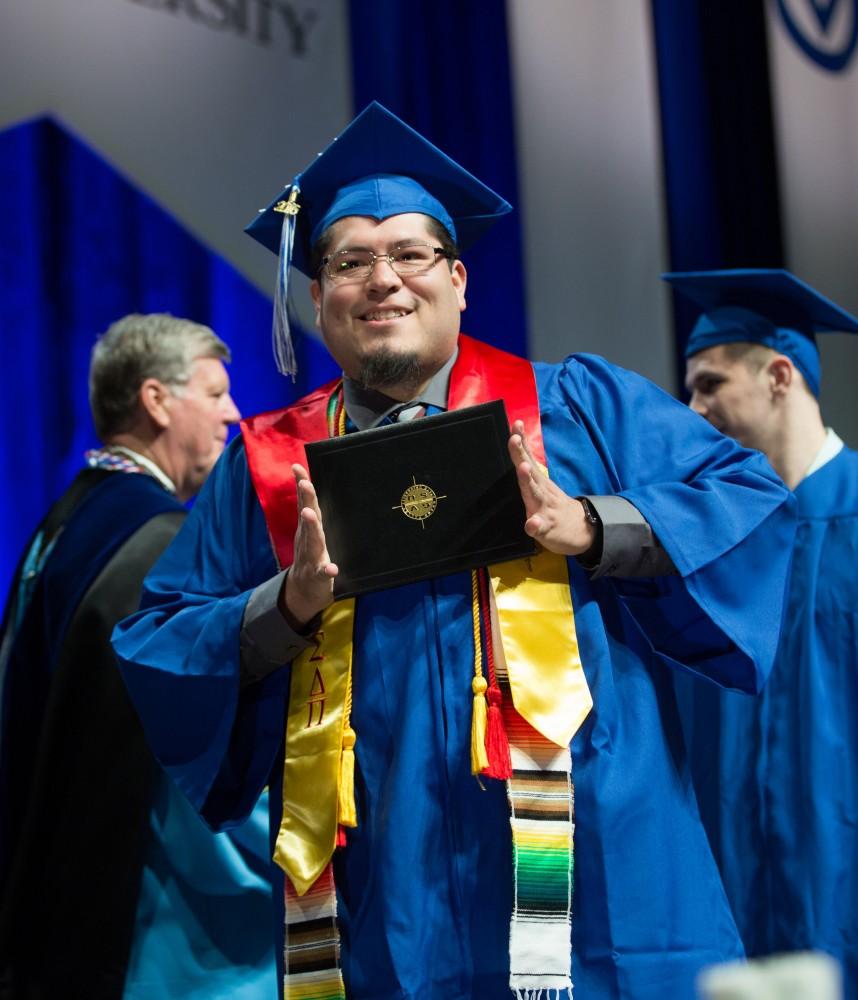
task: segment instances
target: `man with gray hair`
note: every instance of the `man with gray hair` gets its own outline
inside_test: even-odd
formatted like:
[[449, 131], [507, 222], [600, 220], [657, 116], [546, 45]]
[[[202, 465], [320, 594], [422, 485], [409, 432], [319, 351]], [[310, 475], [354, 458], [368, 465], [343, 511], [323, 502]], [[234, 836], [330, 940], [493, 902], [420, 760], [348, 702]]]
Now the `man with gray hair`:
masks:
[[230, 426], [239, 421], [224, 363], [230, 360], [229, 348], [208, 327], [165, 314], [129, 315], [113, 324], [93, 347], [89, 378], [90, 404], [101, 447], [86, 453], [87, 464], [47, 514], [24, 550], [7, 603], [0, 656], [2, 723], [0, 737], [0, 996], [7, 998], [62, 996], [95, 1000], [136, 996], [269, 998], [275, 988], [269, 924], [270, 882], [265, 876], [267, 815], [258, 815], [235, 835], [211, 835], [174, 789], [149, 750], [113, 658], [108, 638], [115, 623], [136, 609], [144, 576], [185, 520], [183, 504], [197, 492], [225, 446]]
[[160, 475], [148, 470], [161, 481], [169, 477], [178, 499], [184, 502], [196, 494], [225, 446], [229, 426], [236, 423], [240, 416], [229, 394], [229, 381], [223, 362], [231, 360], [228, 347], [207, 327], [162, 313], [145, 316], [131, 315], [113, 324], [95, 346], [91, 362], [89, 396], [96, 432], [105, 443], [107, 452], [128, 456], [129, 450], [158, 467]]

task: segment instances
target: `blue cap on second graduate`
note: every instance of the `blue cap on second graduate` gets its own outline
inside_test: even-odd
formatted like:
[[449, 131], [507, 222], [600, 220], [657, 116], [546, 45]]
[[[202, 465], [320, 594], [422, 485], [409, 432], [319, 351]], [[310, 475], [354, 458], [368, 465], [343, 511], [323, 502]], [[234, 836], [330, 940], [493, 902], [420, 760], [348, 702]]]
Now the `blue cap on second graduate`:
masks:
[[801, 372], [814, 395], [819, 394], [820, 366], [815, 334], [826, 332], [858, 332], [858, 320], [807, 284], [784, 269], [731, 269], [723, 270], [665, 273], [662, 277], [701, 308], [702, 312], [689, 337], [685, 351], [686, 358], [709, 347], [732, 342], [747, 342], [765, 345], [789, 357]]

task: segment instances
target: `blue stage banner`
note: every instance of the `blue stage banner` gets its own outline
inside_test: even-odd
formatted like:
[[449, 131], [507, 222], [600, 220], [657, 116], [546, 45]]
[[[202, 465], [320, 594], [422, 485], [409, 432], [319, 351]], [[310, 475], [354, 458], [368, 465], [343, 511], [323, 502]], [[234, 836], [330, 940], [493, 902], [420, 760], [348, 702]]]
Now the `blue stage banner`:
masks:
[[478, 3], [463, 3], [459, 0], [438, 0], [430, 4], [381, 0], [371, 3], [350, 0], [350, 30], [354, 105], [359, 111], [374, 99], [382, 103], [511, 203], [515, 211], [495, 224], [490, 237], [477, 244], [463, 258], [468, 270], [467, 309], [462, 321], [464, 331], [521, 356], [528, 354], [521, 233], [523, 221], [518, 182], [514, 111], [505, 0], [482, 0]]

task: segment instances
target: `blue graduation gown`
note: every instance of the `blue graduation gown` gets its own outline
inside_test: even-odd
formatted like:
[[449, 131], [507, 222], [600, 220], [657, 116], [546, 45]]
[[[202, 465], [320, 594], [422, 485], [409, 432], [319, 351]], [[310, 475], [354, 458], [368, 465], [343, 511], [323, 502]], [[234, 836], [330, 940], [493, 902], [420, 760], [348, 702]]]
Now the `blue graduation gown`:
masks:
[[784, 625], [773, 671], [759, 699], [749, 699], [716, 689], [680, 687], [679, 694], [686, 713], [690, 755], [703, 818], [749, 955], [819, 948], [843, 962], [847, 999], [858, 998], [858, 453], [845, 449], [797, 486], [799, 520]]
[[[743, 954], [690, 788], [667, 665], [699, 672], [739, 689], [757, 690], [771, 664], [779, 621], [762, 611], [781, 606], [794, 523], [788, 494], [759, 455], [741, 449], [651, 383], [592, 356], [577, 356], [558, 366], [535, 365], [545, 447], [552, 476], [567, 493], [621, 494], [641, 510], [669, 552], [680, 576], [648, 581], [590, 580], [573, 559], [569, 564], [580, 648], [595, 707], [572, 743], [576, 806], [576, 878], [572, 933], [573, 979], [578, 999], [692, 997], [694, 975], [703, 964]], [[492, 1000], [508, 995], [508, 931], [512, 896], [510, 832], [504, 787], [490, 780], [483, 791], [470, 774], [469, 751], [473, 654], [469, 576], [463, 573], [360, 597], [356, 611], [353, 724], [358, 734], [356, 791], [359, 825], [336, 860], [345, 983], [350, 1000], [430, 998]], [[249, 592], [276, 572], [263, 518], [253, 491], [241, 442], [234, 442], [223, 457], [179, 536], [147, 580], [143, 610], [118, 627], [114, 640], [126, 679], [160, 759], [212, 825], [227, 825], [244, 817], [267, 779], [276, 789], [289, 670], [276, 671], [261, 683], [239, 688], [239, 630]], [[758, 585], [749, 595], [742, 584], [751, 575]]]

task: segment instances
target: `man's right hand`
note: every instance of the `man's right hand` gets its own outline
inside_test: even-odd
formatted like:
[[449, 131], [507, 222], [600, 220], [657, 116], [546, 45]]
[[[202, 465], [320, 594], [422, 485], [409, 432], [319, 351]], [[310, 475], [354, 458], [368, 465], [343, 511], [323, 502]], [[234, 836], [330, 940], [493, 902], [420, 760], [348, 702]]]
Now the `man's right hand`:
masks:
[[317, 615], [333, 602], [333, 581], [338, 573], [338, 567], [329, 559], [318, 500], [307, 471], [300, 464], [294, 464], [291, 468], [296, 480], [298, 512], [298, 524], [295, 536], [293, 561], [280, 594], [279, 608], [291, 626], [299, 631]]

